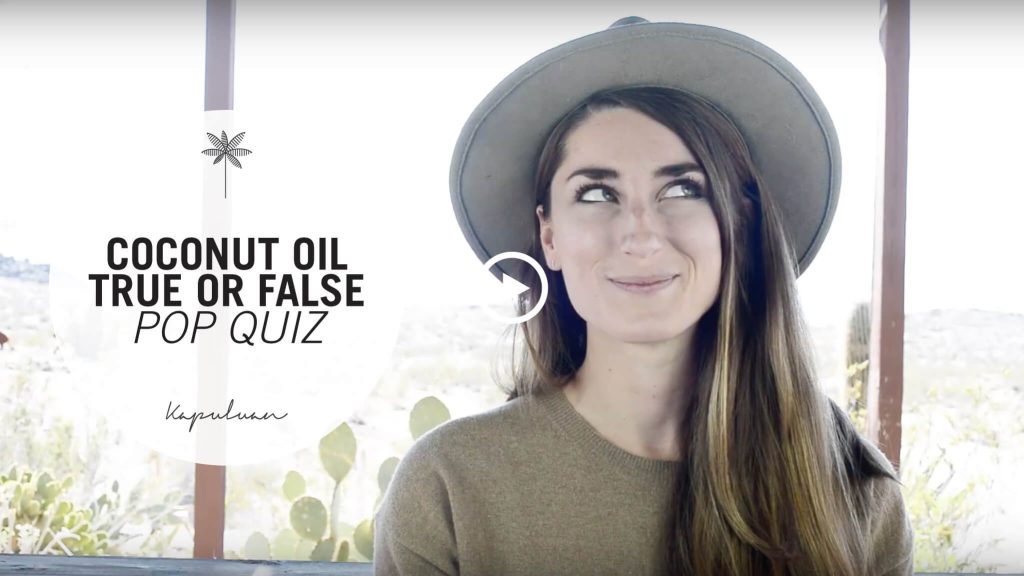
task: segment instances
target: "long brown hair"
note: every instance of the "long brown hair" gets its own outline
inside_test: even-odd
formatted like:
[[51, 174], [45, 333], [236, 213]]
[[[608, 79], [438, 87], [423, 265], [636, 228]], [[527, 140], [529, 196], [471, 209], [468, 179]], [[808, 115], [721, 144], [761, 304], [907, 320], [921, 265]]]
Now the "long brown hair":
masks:
[[[629, 87], [600, 92], [588, 98], [555, 127], [538, 156], [535, 185], [537, 203], [550, 218], [550, 182], [564, 158], [565, 140], [573, 129], [597, 110], [621, 106], [641, 112], [675, 132], [692, 152], [708, 177], [709, 201], [719, 224], [722, 249], [722, 280], [716, 301], [698, 322], [694, 341], [697, 377], [680, 412], [678, 432], [682, 451], [672, 503], [674, 514], [666, 531], [665, 560], [672, 573], [689, 575], [818, 574], [854, 576], [866, 573], [866, 479], [878, 476], [897, 478], [889, 463], [867, 448], [847, 417], [818, 387], [809, 340], [796, 296], [796, 257], [785, 235], [776, 203], [761, 181], [742, 136], [731, 121], [705, 100], [678, 90], [654, 87]], [[560, 273], [546, 268], [537, 223], [530, 255], [544, 266], [551, 293], [546, 304], [534, 318], [520, 326], [525, 344], [514, 370], [509, 399], [567, 384], [583, 363], [586, 350], [586, 324], [572, 306]], [[541, 290], [535, 274], [523, 274], [532, 284], [517, 303], [520, 315], [533, 308]]]

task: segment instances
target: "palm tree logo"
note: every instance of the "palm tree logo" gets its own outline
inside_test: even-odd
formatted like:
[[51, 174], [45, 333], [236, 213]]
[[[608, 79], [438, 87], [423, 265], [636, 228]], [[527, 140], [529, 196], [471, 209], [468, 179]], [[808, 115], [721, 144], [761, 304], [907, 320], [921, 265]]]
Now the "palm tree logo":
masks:
[[[245, 156], [252, 153], [250, 150], [237, 147], [241, 142], [246, 132], [241, 132], [235, 136], [229, 141], [227, 137], [226, 132], [222, 131], [220, 138], [211, 133], [207, 133], [210, 140], [216, 148], [207, 149], [202, 151], [202, 154], [216, 157], [212, 164], [217, 164], [226, 157], [233, 165], [240, 169], [243, 168], [236, 156]], [[227, 162], [224, 163], [225, 173], [224, 179], [225, 185], [225, 200], [227, 196], [226, 191]]]

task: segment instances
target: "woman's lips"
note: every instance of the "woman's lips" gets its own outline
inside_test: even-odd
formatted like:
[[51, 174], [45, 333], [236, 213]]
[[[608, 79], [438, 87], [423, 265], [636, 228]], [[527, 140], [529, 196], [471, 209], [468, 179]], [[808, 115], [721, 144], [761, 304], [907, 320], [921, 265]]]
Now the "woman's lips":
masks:
[[616, 286], [630, 292], [647, 294], [658, 291], [668, 286], [673, 282], [677, 275], [671, 276], [633, 277], [627, 277], [608, 279]]

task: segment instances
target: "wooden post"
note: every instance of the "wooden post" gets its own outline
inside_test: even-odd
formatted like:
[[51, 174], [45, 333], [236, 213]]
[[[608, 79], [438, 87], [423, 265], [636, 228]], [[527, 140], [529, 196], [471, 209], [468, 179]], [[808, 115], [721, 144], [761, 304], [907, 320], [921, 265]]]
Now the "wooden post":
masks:
[[235, 26], [235, 0], [207, 0], [206, 60], [205, 79], [205, 110], [233, 110], [233, 82]]
[[[205, 65], [205, 111], [233, 109], [233, 73], [235, 6], [235, 0], [207, 0], [206, 60]], [[224, 558], [226, 466], [197, 463], [195, 467], [194, 506], [195, 527], [193, 558]], [[199, 396], [221, 395], [226, 388], [227, 375], [226, 356], [226, 345], [204, 344], [199, 349]], [[213, 210], [208, 210], [204, 201], [203, 227], [206, 234], [230, 230], [230, 204], [224, 204]], [[223, 426], [209, 435], [201, 430], [197, 435], [197, 441], [218, 444], [206, 450], [223, 452]], [[211, 379], [215, 385], [209, 386]]]
[[905, 241], [909, 68], [909, 0], [881, 0], [880, 40], [885, 58], [885, 128], [883, 186], [877, 191], [876, 202], [871, 342], [868, 405], [868, 433], [898, 470], [900, 456], [903, 383]]

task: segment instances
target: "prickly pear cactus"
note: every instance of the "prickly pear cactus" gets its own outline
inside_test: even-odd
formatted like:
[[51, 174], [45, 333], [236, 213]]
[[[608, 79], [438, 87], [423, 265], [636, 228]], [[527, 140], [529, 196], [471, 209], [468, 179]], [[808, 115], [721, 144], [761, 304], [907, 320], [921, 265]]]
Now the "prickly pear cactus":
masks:
[[355, 459], [356, 447], [356, 442], [353, 432], [347, 423], [342, 423], [319, 442], [319, 450], [321, 462], [325, 469], [336, 483], [340, 483], [349, 472]]
[[[292, 503], [289, 515], [290, 526], [280, 530], [271, 541], [261, 532], [254, 532], [246, 542], [243, 552], [245, 558], [254, 559], [334, 561], [339, 562], [349, 561], [353, 547], [363, 558], [372, 561], [373, 555], [374, 520], [372, 516], [361, 521], [354, 527], [341, 521], [339, 502], [342, 482], [352, 469], [357, 450], [357, 443], [353, 432], [347, 423], [342, 423], [320, 441], [318, 448], [322, 467], [335, 484], [330, 508], [320, 499], [306, 494], [307, 486], [305, 478], [297, 471], [288, 471], [281, 485], [283, 496]], [[410, 413], [409, 430], [414, 440], [451, 418], [445, 403], [430, 395], [417, 402]], [[374, 509], [376, 510], [400, 461], [396, 456], [385, 460], [378, 469], [377, 482], [380, 490]]]
[[373, 540], [374, 536], [373, 519], [364, 519], [355, 529], [353, 533], [353, 539], [357, 551], [365, 557], [373, 559]]
[[37, 474], [28, 469], [12, 467], [8, 473], [0, 475], [0, 553], [82, 555], [99, 555], [105, 553], [108, 543], [108, 536], [105, 531], [96, 530], [91, 526], [92, 512], [89, 508], [79, 508], [61, 496], [72, 486], [73, 481], [70, 476], [59, 482], [48, 473]]
[[429, 396], [422, 399], [415, 404], [410, 415], [410, 431], [414, 440], [418, 438], [435, 427], [449, 420], [451, 416], [447, 408], [443, 402], [434, 396]]
[[320, 500], [314, 497], [304, 496], [293, 503], [290, 514], [291, 527], [303, 538], [315, 541], [319, 541], [325, 534], [328, 523], [328, 514], [326, 508]]
[[304, 494], [306, 488], [305, 481], [302, 475], [293, 470], [287, 473], [282, 488], [283, 493], [288, 500], [293, 502]]
[[381, 494], [385, 493], [388, 487], [400, 460], [396, 457], [390, 457], [382, 463], [378, 471], [378, 484]]

